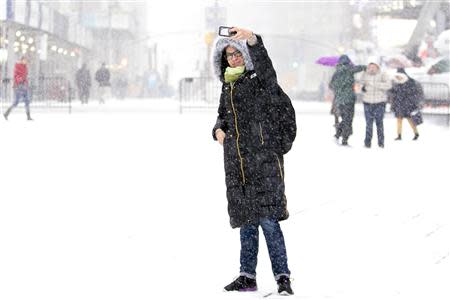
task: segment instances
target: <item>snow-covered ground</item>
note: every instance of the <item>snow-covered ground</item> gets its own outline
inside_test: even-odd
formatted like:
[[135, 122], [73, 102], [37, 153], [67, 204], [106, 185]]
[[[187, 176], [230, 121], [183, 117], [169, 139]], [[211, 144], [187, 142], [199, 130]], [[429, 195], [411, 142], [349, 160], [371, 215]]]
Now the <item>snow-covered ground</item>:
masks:
[[[251, 299], [260, 298], [276, 289], [264, 240], [262, 235], [258, 269], [259, 293], [224, 293], [221, 288], [237, 276], [239, 268], [239, 231], [229, 228], [226, 204], [222, 148], [211, 139], [211, 128], [215, 120], [215, 111], [191, 111], [179, 115], [176, 101], [169, 100], [110, 102], [103, 106], [93, 103], [86, 107], [75, 106], [72, 115], [63, 112], [33, 111], [34, 122], [26, 122], [23, 111], [14, 111], [8, 122], [0, 119], [0, 300], [62, 300]], [[285, 235], [295, 297], [300, 299], [385, 300], [396, 299], [419, 300], [450, 300], [450, 209], [449, 201], [450, 151], [450, 130], [427, 122], [420, 126], [420, 139], [414, 143], [408, 123], [404, 124], [404, 141], [395, 142], [395, 121], [390, 115], [385, 119], [386, 149], [363, 147], [364, 121], [360, 112], [356, 115], [353, 135], [347, 148], [335, 144], [328, 104], [297, 103], [299, 133], [293, 149], [285, 158], [285, 164], [288, 205], [291, 215], [282, 225]]]

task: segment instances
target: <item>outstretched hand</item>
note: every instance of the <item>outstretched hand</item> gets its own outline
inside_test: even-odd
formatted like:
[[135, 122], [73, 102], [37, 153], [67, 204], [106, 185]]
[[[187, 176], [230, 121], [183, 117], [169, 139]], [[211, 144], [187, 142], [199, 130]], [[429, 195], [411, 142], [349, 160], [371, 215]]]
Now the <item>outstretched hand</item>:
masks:
[[230, 30], [230, 32], [236, 32], [236, 34], [232, 35], [231, 38], [235, 40], [246, 40], [250, 39], [253, 35], [253, 32], [249, 30], [241, 28], [236, 27], [232, 27]]

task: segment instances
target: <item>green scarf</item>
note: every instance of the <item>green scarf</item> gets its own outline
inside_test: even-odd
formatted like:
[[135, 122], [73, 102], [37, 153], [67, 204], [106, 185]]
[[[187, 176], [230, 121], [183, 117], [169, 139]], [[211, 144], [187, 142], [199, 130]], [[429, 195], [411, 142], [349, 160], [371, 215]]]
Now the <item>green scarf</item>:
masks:
[[234, 68], [230, 67], [227, 67], [225, 72], [224, 74], [224, 78], [226, 83], [234, 82], [243, 74], [245, 70], [245, 66], [239, 66]]

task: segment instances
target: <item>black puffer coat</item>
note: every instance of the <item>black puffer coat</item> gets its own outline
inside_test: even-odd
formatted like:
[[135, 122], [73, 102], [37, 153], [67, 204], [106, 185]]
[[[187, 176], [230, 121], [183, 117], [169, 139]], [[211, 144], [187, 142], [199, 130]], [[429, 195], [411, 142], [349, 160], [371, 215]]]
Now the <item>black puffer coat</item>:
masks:
[[393, 87], [388, 93], [390, 96], [392, 103], [391, 108], [394, 113], [395, 117], [400, 118], [407, 118], [411, 117], [411, 113], [416, 110], [420, 108], [420, 104], [424, 98], [423, 90], [421, 84], [413, 79], [409, 77], [403, 69], [399, 69], [398, 72], [406, 76], [402, 81], [395, 80]]
[[[257, 44], [253, 46], [248, 46], [248, 53], [244, 53], [244, 59], [250, 57], [252, 62], [245, 65], [254, 65], [254, 70], [248, 70], [234, 83], [223, 83], [216, 125], [213, 130], [213, 138], [216, 129], [221, 128], [226, 134], [224, 150], [225, 177], [227, 189], [228, 209], [232, 228], [257, 222], [259, 218], [270, 217], [280, 220], [288, 219], [287, 202], [285, 194], [283, 156], [291, 147], [296, 134], [295, 116], [293, 120], [286, 111], [293, 109], [288, 97], [278, 85], [275, 70], [264, 46], [261, 37], [257, 36], [258, 40]], [[216, 50], [219, 59], [215, 62], [221, 64], [217, 68], [222, 71], [228, 66], [223, 54], [224, 48], [219, 46]], [[246, 52], [247, 47], [238, 50]], [[223, 81], [223, 71], [219, 77]]]

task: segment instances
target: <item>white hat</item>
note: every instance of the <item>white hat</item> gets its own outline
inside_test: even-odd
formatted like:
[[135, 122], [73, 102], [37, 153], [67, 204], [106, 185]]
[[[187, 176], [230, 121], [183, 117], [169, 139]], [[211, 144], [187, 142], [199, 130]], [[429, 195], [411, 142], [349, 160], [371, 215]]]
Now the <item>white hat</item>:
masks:
[[380, 60], [379, 58], [375, 56], [372, 56], [368, 58], [368, 62], [367, 65], [372, 64], [374, 64], [378, 66], [379, 68], [381, 64], [380, 65]]

